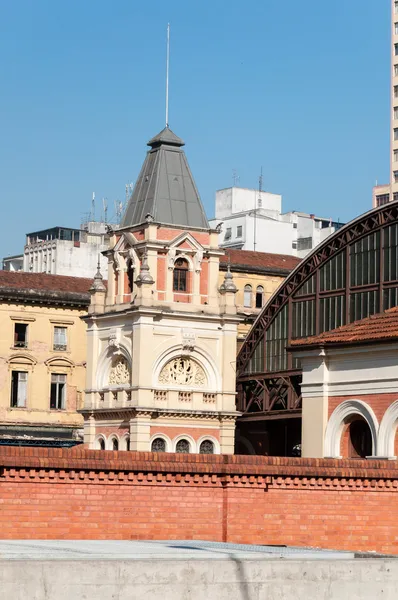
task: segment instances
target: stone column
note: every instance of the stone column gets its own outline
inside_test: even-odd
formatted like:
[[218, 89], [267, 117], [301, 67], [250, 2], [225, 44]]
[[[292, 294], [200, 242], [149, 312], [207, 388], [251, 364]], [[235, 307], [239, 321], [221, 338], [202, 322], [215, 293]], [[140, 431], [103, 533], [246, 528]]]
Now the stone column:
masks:
[[234, 454], [235, 432], [235, 417], [225, 418], [221, 417], [220, 424], [220, 444], [221, 454]]
[[151, 412], [146, 412], [144, 413], [137, 413], [130, 421], [130, 451], [150, 451], [150, 432]]
[[95, 421], [93, 413], [91, 413], [84, 423], [84, 444], [90, 449], [94, 449], [94, 443], [95, 439], [96, 429]]

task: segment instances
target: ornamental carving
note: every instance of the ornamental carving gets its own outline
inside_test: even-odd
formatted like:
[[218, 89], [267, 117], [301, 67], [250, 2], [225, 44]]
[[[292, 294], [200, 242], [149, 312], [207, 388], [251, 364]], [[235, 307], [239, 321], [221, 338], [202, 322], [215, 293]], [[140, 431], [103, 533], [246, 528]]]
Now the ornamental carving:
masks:
[[118, 357], [112, 365], [110, 372], [109, 379], [109, 385], [117, 385], [128, 384], [130, 381], [130, 371], [126, 359], [122, 357]]
[[159, 376], [159, 383], [162, 384], [189, 386], [202, 387], [206, 386], [207, 380], [204, 370], [199, 364], [188, 357], [178, 357], [166, 364], [163, 368]]

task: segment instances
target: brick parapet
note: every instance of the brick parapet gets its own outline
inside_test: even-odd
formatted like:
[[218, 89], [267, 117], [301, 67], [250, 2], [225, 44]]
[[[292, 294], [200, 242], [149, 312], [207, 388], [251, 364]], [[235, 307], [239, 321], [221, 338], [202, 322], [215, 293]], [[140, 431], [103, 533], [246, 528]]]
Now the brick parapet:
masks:
[[196, 482], [205, 478], [214, 484], [218, 478], [220, 484], [229, 484], [268, 485], [279, 487], [321, 488], [382, 489], [398, 488], [398, 462], [383, 460], [346, 460], [215, 455], [197, 455], [139, 452], [106, 452], [98, 450], [77, 449], [71, 450], [38, 448], [0, 447], [0, 479], [19, 476], [27, 480], [39, 479], [84, 481], [91, 480], [111, 481], [116, 477], [119, 481], [134, 482], [157, 479], [162, 482], [164, 477], [177, 483]]
[[53, 449], [0, 447], [0, 528], [3, 539], [199, 539], [251, 544], [283, 544], [398, 553], [398, 463], [387, 461], [359, 461], [319, 459], [298, 459], [240, 456], [161, 454], [99, 451], [77, 448], [69, 450]]

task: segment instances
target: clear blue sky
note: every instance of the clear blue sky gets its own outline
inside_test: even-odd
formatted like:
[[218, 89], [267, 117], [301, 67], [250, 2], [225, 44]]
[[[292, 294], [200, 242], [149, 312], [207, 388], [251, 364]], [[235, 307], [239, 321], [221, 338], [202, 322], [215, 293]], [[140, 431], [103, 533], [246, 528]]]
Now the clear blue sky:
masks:
[[187, 156], [208, 215], [213, 216], [215, 190], [232, 185], [232, 169], [237, 169], [242, 187], [256, 187], [262, 165], [265, 190], [284, 194], [284, 210], [302, 210], [345, 221], [371, 208], [371, 189], [376, 179], [387, 183], [389, 164], [389, 38], [390, 0], [302, 0], [153, 0], [147, 3], [136, 0], [17, 0], [0, 2], [0, 140], [0, 190], [3, 214], [0, 256], [22, 251], [25, 232], [56, 225], [79, 226], [82, 214], [90, 210], [91, 192], [112, 202], [117, 198], [123, 201], [125, 184], [136, 179], [146, 152], [146, 142], [164, 126], [165, 42], [167, 21], [171, 22], [170, 127], [186, 141]]

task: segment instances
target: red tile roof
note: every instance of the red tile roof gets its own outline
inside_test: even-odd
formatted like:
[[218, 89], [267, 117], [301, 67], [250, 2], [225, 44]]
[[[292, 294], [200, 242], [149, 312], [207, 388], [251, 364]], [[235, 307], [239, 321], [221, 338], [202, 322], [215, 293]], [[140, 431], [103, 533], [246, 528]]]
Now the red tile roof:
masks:
[[398, 339], [398, 306], [384, 312], [349, 324], [316, 336], [300, 339], [292, 340], [290, 345], [294, 348], [303, 347], [310, 347], [328, 345], [344, 345], [366, 343], [382, 341], [392, 341]]
[[88, 305], [90, 300], [89, 289], [93, 281], [92, 279], [39, 273], [16, 272], [0, 270], [0, 299], [8, 296], [26, 298], [24, 299], [36, 297], [43, 300], [47, 299], [62, 299], [76, 303], [76, 300]]
[[268, 253], [233, 249], [224, 249], [225, 255], [220, 257], [220, 261], [221, 267], [229, 262], [230, 262], [232, 270], [235, 267], [248, 267], [252, 270], [281, 270], [285, 272], [291, 272], [302, 260], [294, 256], [288, 255]]

